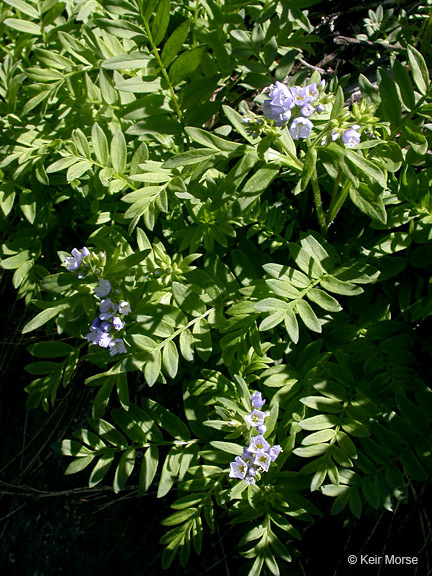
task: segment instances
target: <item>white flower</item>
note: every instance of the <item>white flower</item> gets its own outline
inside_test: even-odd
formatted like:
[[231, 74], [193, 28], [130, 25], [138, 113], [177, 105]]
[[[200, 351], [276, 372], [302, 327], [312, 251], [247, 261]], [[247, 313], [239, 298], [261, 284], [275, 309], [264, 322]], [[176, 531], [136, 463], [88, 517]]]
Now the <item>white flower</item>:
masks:
[[83, 258], [83, 256], [80, 251], [75, 248], [74, 248], [71, 253], [71, 257], [66, 257], [65, 260], [67, 266], [67, 270], [69, 271], [73, 271], [78, 269], [81, 265]]
[[258, 450], [255, 459], [254, 464], [259, 466], [266, 472], [267, 472], [272, 461], [272, 459], [270, 455], [264, 450]]
[[345, 131], [342, 136], [342, 140], [346, 147], [351, 148], [360, 143], [360, 138], [361, 136], [359, 132], [357, 132], [355, 128], [359, 128], [359, 126], [355, 124], [352, 128]]
[[254, 427], [262, 425], [264, 422], [265, 417], [265, 413], [259, 410], [255, 409], [250, 413], [250, 414], [244, 417], [246, 421], [250, 426]]
[[235, 478], [244, 479], [247, 473], [247, 464], [238, 456], [237, 456], [234, 461], [230, 463], [230, 470], [229, 477], [231, 478]]
[[252, 438], [249, 447], [247, 448], [248, 452], [255, 454], [260, 450], [264, 450], [265, 451], [269, 449], [270, 448], [270, 444], [264, 439], [262, 435], [257, 435]]
[[118, 312], [121, 314], [126, 315], [130, 313], [131, 311], [130, 304], [127, 302], [123, 300], [119, 302], [118, 308]]
[[308, 138], [313, 127], [313, 123], [308, 119], [300, 116], [293, 120], [289, 129], [290, 134], [293, 139], [296, 140], [304, 138]]
[[280, 445], [273, 445], [268, 451], [268, 453], [272, 461], [275, 461], [279, 454], [283, 451]]
[[112, 320], [112, 324], [113, 326], [116, 330], [120, 330], [124, 327], [125, 323], [120, 317], [116, 316], [114, 316]]
[[262, 399], [262, 395], [261, 392], [256, 391], [251, 394], [251, 398], [250, 399], [252, 407], [258, 410], [265, 404], [266, 400]]

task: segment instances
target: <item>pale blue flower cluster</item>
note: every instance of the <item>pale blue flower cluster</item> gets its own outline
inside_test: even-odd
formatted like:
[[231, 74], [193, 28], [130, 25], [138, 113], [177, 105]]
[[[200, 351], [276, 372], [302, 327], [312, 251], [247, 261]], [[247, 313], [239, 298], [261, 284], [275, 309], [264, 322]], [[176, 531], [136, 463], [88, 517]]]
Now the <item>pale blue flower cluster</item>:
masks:
[[[331, 140], [334, 141], [338, 140], [339, 136], [347, 148], [352, 148], [356, 145], [360, 143], [361, 135], [357, 130], [361, 127], [357, 124], [355, 124], [341, 134], [338, 130], [333, 130], [331, 136]], [[324, 138], [324, 143], [326, 143], [325, 140]]]
[[275, 460], [282, 451], [282, 448], [278, 445], [271, 446], [262, 435], [266, 432], [266, 427], [264, 423], [265, 418], [271, 413], [260, 410], [265, 403], [260, 392], [254, 392], [251, 396], [251, 404], [253, 409], [249, 415], [245, 417], [246, 422], [259, 433], [251, 437], [249, 445], [243, 449], [242, 455], [235, 457], [234, 461], [230, 463], [230, 470], [229, 477], [234, 478], [243, 479], [247, 485], [255, 484], [257, 474], [268, 471], [271, 463]]
[[[119, 336], [125, 325], [125, 318], [131, 311], [130, 304], [122, 299], [118, 304], [107, 298], [110, 294], [112, 289], [110, 281], [100, 277], [98, 285], [94, 290], [95, 295], [101, 300], [99, 306], [99, 314], [92, 322], [90, 326], [90, 331], [84, 338], [90, 342], [103, 348], [108, 349], [111, 357], [119, 353], [126, 353], [127, 351], [123, 338]], [[71, 256], [65, 258], [66, 267], [68, 271], [74, 272], [80, 269], [77, 277], [82, 279], [87, 271], [97, 275], [102, 274], [103, 263], [106, 256], [101, 251], [98, 255], [91, 252], [85, 247], [80, 251], [75, 248], [71, 251]], [[83, 269], [87, 266], [87, 270]]]
[[71, 272], [79, 271], [78, 274], [78, 278], [80, 279], [84, 278], [85, 274], [96, 268], [96, 269], [101, 267], [105, 257], [105, 255], [102, 251], [98, 254], [92, 253], [84, 246], [81, 251], [75, 248], [71, 251], [71, 256], [65, 257], [66, 269]]
[[270, 86], [269, 99], [263, 102], [263, 113], [266, 118], [276, 121], [277, 126], [283, 126], [292, 119], [289, 131], [294, 140], [308, 138], [314, 125], [309, 118], [314, 112], [319, 112], [323, 110], [322, 105], [313, 106], [312, 104], [319, 98], [319, 90], [314, 82], [303, 87], [297, 86], [289, 88], [283, 83], [277, 81]]
[[[123, 338], [114, 337], [125, 327], [125, 322], [124, 318], [131, 310], [129, 303], [123, 300], [116, 304], [109, 298], [105, 298], [101, 300], [99, 308], [99, 314], [93, 321], [90, 326], [90, 331], [84, 338], [95, 345], [108, 349], [111, 357], [119, 353], [125, 353], [127, 352]], [[95, 293], [100, 297], [108, 296], [111, 290], [111, 286], [108, 280], [100, 279], [99, 284], [99, 288], [95, 288]]]

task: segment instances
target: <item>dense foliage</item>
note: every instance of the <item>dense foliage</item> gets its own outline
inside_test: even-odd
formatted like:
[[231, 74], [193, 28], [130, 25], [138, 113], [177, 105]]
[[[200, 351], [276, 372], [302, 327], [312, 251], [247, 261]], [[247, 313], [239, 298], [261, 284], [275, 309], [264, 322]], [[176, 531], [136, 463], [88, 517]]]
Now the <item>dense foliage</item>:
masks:
[[92, 487], [109, 478], [116, 493], [135, 477], [142, 496], [154, 483], [160, 498], [169, 495], [173, 512], [164, 521], [162, 566], [169, 567], [177, 555], [185, 566], [193, 549], [198, 555], [214, 529], [214, 513], [224, 508], [230, 523], [239, 525], [239, 546], [254, 576], [265, 570], [277, 576], [280, 563], [289, 562], [305, 523], [313, 523], [332, 498], [331, 515], [348, 508], [359, 519], [364, 508], [392, 510], [397, 502], [407, 503], [412, 482], [427, 482], [432, 471], [431, 393], [426, 372], [432, 345], [427, 323], [432, 313], [431, 273], [432, 239], [431, 161], [432, 89], [426, 61], [432, 32], [429, 3], [410, 11], [372, 10], [358, 39], [368, 47], [361, 65], [377, 75], [328, 75], [303, 60], [321, 43], [306, 9], [320, 2], [215, 0], [196, 1], [142, 0], [4, 0], [0, 8], [1, 57], [0, 80], [0, 185], [1, 267], [9, 271], [18, 296], [37, 312], [22, 332], [38, 331], [39, 340], [30, 347], [27, 409], [52, 409], [82, 363], [88, 367], [84, 385], [95, 388], [89, 423], [55, 445], [55, 450], [71, 458], [66, 474], [80, 473]]

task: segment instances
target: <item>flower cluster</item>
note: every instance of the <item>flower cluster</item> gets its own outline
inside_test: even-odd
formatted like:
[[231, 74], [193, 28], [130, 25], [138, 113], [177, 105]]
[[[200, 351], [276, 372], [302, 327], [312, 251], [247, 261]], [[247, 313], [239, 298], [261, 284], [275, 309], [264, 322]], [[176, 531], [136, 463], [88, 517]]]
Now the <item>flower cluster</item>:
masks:
[[[322, 113], [325, 108], [323, 104], [328, 103], [330, 96], [323, 94], [324, 82], [323, 80], [316, 86], [315, 82], [302, 86], [289, 87], [282, 83], [277, 81], [269, 87], [269, 99], [264, 101], [262, 108], [264, 117], [276, 122], [276, 126], [281, 127], [289, 123], [289, 131], [293, 140], [305, 139], [309, 137], [314, 125], [310, 118], [315, 113]], [[344, 117], [340, 122], [340, 128], [331, 131], [331, 140], [335, 141], [340, 138], [342, 142], [347, 148], [351, 148], [360, 143], [361, 135], [359, 131], [360, 124], [349, 125]], [[243, 120], [253, 131], [258, 132], [262, 129], [263, 120], [247, 118]], [[325, 145], [329, 139], [324, 136], [320, 144]], [[349, 113], [345, 111], [345, 118]]]
[[340, 136], [343, 142], [347, 148], [352, 148], [356, 145], [360, 143], [361, 134], [357, 131], [360, 127], [357, 123], [350, 128], [346, 130], [340, 135], [340, 132], [335, 130], [332, 132], [331, 139], [332, 141], [336, 141]]
[[[100, 277], [98, 285], [94, 290], [95, 295], [101, 300], [99, 306], [99, 314], [91, 323], [89, 332], [84, 338], [95, 345], [108, 349], [111, 357], [119, 353], [125, 353], [127, 352], [123, 338], [118, 337], [125, 325], [125, 318], [131, 311], [130, 304], [122, 299], [117, 305], [109, 298], [112, 288], [110, 281]], [[83, 278], [88, 271], [98, 275], [102, 274], [105, 256], [102, 251], [98, 255], [89, 251], [85, 246], [80, 251], [75, 248], [71, 251], [71, 256], [65, 258], [66, 267], [68, 271], [74, 272], [85, 267], [88, 269], [78, 272], [78, 278]]]
[[[289, 131], [294, 140], [308, 138], [314, 125], [309, 118], [314, 112], [320, 112], [324, 109], [319, 103], [316, 107], [312, 105], [319, 97], [319, 90], [314, 82], [303, 87], [297, 86], [289, 88], [283, 83], [276, 81], [274, 85], [270, 86], [269, 99], [263, 102], [263, 113], [266, 118], [276, 121], [276, 126], [283, 126], [292, 119]], [[320, 83], [319, 88], [323, 87], [323, 83]]]
[[79, 271], [78, 274], [78, 278], [81, 279], [88, 273], [94, 273], [98, 275], [101, 273], [104, 265], [105, 255], [102, 251], [98, 254], [90, 252], [86, 247], [83, 247], [81, 251], [75, 248], [71, 251], [71, 256], [65, 257], [65, 262], [67, 270], [71, 272]]
[[109, 298], [105, 298], [111, 292], [111, 285], [109, 281], [104, 279], [99, 279], [99, 287], [95, 289], [96, 295], [102, 298], [99, 308], [99, 314], [92, 322], [90, 326], [90, 332], [84, 337], [88, 341], [103, 348], [108, 348], [111, 357], [119, 353], [126, 353], [127, 351], [123, 339], [115, 337], [117, 333], [123, 329], [125, 325], [124, 317], [131, 312], [130, 304], [122, 299], [117, 305]]
[[282, 448], [278, 445], [271, 446], [263, 436], [266, 431], [264, 420], [271, 413], [260, 410], [265, 403], [260, 392], [254, 392], [251, 396], [251, 404], [253, 409], [249, 415], [244, 418], [250, 426], [259, 433], [252, 436], [248, 446], [244, 448], [241, 456], [237, 456], [230, 464], [230, 470], [229, 477], [234, 478], [243, 479], [247, 485], [255, 484], [257, 474], [268, 471], [271, 463], [275, 460], [282, 451]]

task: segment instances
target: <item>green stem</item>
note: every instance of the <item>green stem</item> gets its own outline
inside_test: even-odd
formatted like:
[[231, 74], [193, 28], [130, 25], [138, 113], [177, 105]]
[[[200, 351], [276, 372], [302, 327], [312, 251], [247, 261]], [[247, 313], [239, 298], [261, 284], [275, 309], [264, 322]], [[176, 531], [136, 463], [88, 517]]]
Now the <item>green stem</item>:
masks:
[[157, 48], [154, 42], [149, 25], [148, 21], [145, 17], [141, 3], [140, 4], [140, 12], [141, 16], [148, 38], [153, 53], [156, 59], [161, 70], [162, 74], [168, 85], [168, 87], [175, 110], [179, 118], [180, 122], [184, 125], [183, 113], [182, 112], [176, 95], [172, 84], [166, 69], [162, 61]]
[[343, 204], [348, 194], [350, 184], [349, 180], [346, 180], [343, 186], [340, 194], [333, 194], [328, 213], [327, 218], [327, 225], [330, 225], [333, 221]]
[[291, 152], [283, 142], [280, 136], [278, 136], [277, 139], [285, 153], [303, 170], [304, 164]]
[[316, 170], [315, 170], [313, 175], [311, 179], [315, 206], [316, 211], [319, 224], [321, 228], [323, 235], [327, 235], [327, 225], [322, 204], [321, 195], [317, 177]]

